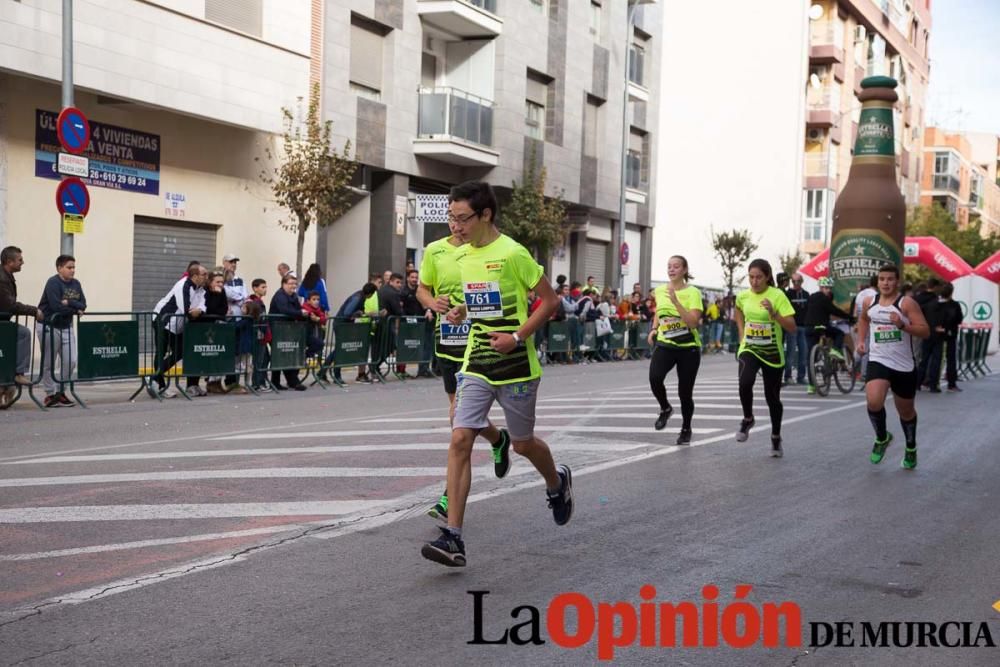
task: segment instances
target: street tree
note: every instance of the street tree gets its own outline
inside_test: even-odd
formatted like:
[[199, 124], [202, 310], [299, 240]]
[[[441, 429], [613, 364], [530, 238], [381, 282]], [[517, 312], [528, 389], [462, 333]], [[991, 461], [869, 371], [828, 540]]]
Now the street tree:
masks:
[[749, 231], [744, 229], [737, 229], [716, 233], [710, 228], [713, 251], [721, 266], [728, 293], [732, 293], [736, 285], [740, 284], [745, 279], [744, 275], [736, 276], [741, 267], [758, 248]]
[[779, 255], [779, 262], [782, 271], [790, 276], [794, 274], [805, 262], [805, 256], [799, 250], [795, 249]]
[[536, 260], [543, 262], [547, 261], [553, 249], [564, 244], [568, 229], [568, 223], [565, 204], [562, 198], [563, 193], [559, 191], [552, 197], [544, 196], [547, 176], [545, 168], [537, 169], [533, 158], [520, 183], [513, 182], [509, 199], [503, 207], [503, 214], [499, 222], [502, 231], [532, 251]]
[[[296, 272], [302, 276], [303, 250], [306, 232], [313, 223], [322, 228], [338, 220], [352, 205], [352, 192], [350, 185], [358, 163], [351, 157], [351, 141], [345, 142], [342, 152], [338, 153], [332, 142], [332, 121], [321, 121], [319, 85], [314, 85], [311, 91], [304, 122], [298, 120], [290, 109], [282, 107], [283, 124], [280, 151], [265, 147], [269, 165], [261, 170], [260, 178], [270, 188], [277, 204], [289, 213], [278, 222], [281, 228], [297, 233]], [[298, 97], [300, 113], [303, 99]]]

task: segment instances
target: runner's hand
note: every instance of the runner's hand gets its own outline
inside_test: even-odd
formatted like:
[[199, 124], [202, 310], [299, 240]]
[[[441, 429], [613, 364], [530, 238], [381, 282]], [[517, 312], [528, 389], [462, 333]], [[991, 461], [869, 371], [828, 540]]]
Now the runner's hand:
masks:
[[650, 346], [652, 345], [656, 335], [656, 330], [651, 328], [651, 329], [647, 336], [648, 343]]
[[863, 356], [866, 352], [867, 347], [865, 341], [859, 341], [856, 345], [856, 351], [859, 356]]
[[466, 318], [466, 310], [464, 304], [459, 306], [456, 306], [447, 311], [446, 318], [449, 323], [456, 325], [461, 324]]
[[895, 312], [890, 312], [889, 317], [890, 321], [897, 327], [901, 327], [903, 325], [903, 321], [899, 314]]
[[439, 295], [435, 300], [433, 308], [432, 308], [435, 312], [444, 314], [448, 312], [451, 308], [450, 298], [446, 295]]
[[490, 339], [490, 345], [493, 350], [502, 354], [508, 354], [518, 347], [516, 342], [511, 334], [503, 332], [494, 332], [488, 332]]
[[775, 312], [771, 303], [768, 299], [763, 299], [761, 302], [762, 307], [768, 312], [770, 316], [775, 317]]

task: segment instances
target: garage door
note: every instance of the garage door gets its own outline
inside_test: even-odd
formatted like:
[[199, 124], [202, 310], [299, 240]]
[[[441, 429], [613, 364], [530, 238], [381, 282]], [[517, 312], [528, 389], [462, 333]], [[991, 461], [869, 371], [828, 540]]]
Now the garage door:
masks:
[[586, 243], [585, 270], [584, 274], [579, 277], [580, 282], [585, 282], [588, 276], [594, 276], [596, 284], [602, 287], [606, 285], [605, 279], [609, 244], [605, 242], [597, 241], [588, 239]]
[[216, 263], [217, 226], [187, 223], [136, 216], [135, 221], [133, 255], [132, 306], [134, 311], [150, 311], [185, 271], [190, 261], [197, 260], [211, 267]]

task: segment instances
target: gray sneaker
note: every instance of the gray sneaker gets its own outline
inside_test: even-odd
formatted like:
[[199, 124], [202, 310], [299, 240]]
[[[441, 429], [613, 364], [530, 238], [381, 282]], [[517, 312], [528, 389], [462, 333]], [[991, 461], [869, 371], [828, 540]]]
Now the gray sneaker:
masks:
[[743, 419], [739, 429], [735, 435], [736, 442], [744, 442], [748, 439], [749, 433], [755, 423], [755, 418], [751, 417], [750, 419]]

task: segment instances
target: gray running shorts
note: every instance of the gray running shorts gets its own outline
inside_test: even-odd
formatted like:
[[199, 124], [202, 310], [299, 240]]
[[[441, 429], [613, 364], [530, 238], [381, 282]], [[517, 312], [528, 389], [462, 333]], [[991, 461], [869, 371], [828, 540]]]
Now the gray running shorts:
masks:
[[514, 441], [528, 440], [533, 437], [537, 391], [540, 379], [493, 386], [479, 377], [459, 373], [455, 413], [453, 428], [483, 429], [489, 425], [488, 415], [495, 400], [504, 412], [506, 427]]

